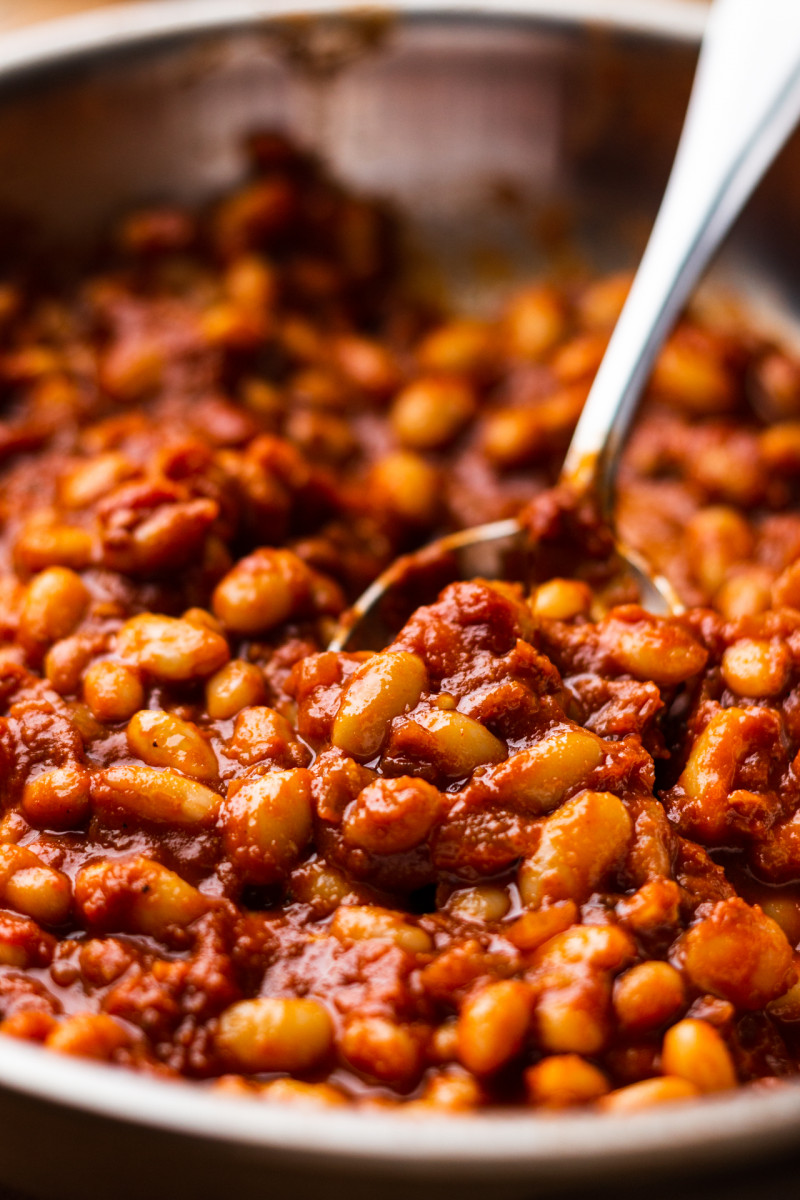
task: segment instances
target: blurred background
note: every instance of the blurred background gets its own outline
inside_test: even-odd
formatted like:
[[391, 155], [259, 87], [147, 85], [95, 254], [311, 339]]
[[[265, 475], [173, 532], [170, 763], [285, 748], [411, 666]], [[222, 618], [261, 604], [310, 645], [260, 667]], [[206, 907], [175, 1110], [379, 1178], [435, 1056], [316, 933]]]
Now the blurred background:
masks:
[[0, 29], [16, 27], [24, 24], [94, 7], [100, 7], [102, 0], [0, 0]]
[[[15, 27], [56, 16], [111, 4], [116, 0], [0, 0], [0, 29]], [[673, 0], [673, 2], [689, 4], [703, 3], [707, 0]], [[637, 0], [644, 6], [653, 0]], [[223, 7], [226, 0], [218, 0]]]

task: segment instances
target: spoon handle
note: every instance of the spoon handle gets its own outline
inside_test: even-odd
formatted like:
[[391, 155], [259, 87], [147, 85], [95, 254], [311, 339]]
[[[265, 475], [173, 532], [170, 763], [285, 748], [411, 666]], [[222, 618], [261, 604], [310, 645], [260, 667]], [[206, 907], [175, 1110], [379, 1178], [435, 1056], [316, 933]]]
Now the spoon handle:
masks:
[[794, 127], [800, 113], [800, 0], [716, 0], [710, 13], [682, 135], [667, 188], [641, 263], [581, 416], [562, 468], [561, 479], [584, 493], [595, 487], [604, 514], [611, 511], [616, 464], [639, 398], [661, 346], [699, 278], [743, 206]]

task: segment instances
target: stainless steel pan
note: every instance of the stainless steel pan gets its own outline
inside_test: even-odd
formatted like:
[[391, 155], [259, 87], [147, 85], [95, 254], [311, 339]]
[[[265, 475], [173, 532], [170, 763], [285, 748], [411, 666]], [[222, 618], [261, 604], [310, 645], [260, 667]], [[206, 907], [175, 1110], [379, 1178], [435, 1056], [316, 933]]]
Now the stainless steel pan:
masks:
[[[15, 230], [2, 253], [45, 253], [47, 263], [66, 263], [92, 241], [115, 214], [130, 203], [162, 197], [201, 201], [236, 180], [243, 166], [236, 145], [250, 129], [276, 124], [323, 151], [345, 181], [392, 197], [411, 216], [418, 235], [468, 304], [481, 305], [516, 275], [567, 252], [607, 268], [633, 259], [655, 208], [681, 124], [703, 13], [680, 0], [518, 0], [493, 3], [409, 2], [373, 17], [333, 18], [329, 3], [290, 4], [282, 0], [153, 0], [32, 28], [0, 39], [0, 224]], [[746, 1194], [723, 1170], [751, 1159], [762, 1194], [778, 1161], [790, 1163], [772, 1195], [792, 1195], [797, 1175], [790, 1161], [800, 1128], [800, 1088], [789, 1086], [621, 1117], [505, 1115], [425, 1118], [281, 1108], [219, 1097], [199, 1086], [166, 1084], [66, 1059], [5, 1039], [0, 1046], [0, 1181], [38, 1195], [61, 1197], [369, 1196], [536, 1196], [569, 1189], [620, 1196], [627, 1188], [656, 1200], [660, 1181], [688, 1196], [704, 1170], [713, 1170], [719, 1197]], [[793, 142], [778, 161], [732, 241], [719, 270], [788, 328], [800, 306], [800, 144]]]

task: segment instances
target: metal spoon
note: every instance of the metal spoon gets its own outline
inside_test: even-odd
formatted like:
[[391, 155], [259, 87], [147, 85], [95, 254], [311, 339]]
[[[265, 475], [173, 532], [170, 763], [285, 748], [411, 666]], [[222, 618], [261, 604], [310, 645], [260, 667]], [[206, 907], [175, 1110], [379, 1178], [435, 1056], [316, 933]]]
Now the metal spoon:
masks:
[[[750, 195], [800, 117], [800, 0], [716, 0], [710, 12], [680, 143], [662, 203], [640, 266], [596, 377], [565, 458], [559, 480], [579, 498], [593, 495], [603, 517], [611, 518], [617, 464], [637, 404], [659, 350], [699, 278]], [[456, 578], [520, 578], [520, 563], [530, 551], [530, 537], [517, 520], [510, 519], [467, 529], [430, 544], [425, 550], [394, 563], [364, 592], [338, 629], [330, 649], [380, 648], [393, 638], [408, 613], [410, 579], [418, 602], [428, 571], [431, 595]], [[639, 556], [617, 542], [617, 550], [638, 584], [643, 604], [655, 612], [677, 611], [681, 607], [668, 582], [649, 571]]]

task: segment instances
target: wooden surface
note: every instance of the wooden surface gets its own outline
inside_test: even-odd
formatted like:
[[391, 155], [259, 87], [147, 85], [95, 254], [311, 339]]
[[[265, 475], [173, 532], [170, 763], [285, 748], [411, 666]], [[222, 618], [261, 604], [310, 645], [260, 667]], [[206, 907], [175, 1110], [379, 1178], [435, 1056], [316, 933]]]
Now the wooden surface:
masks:
[[102, 3], [107, 3], [111, 0], [0, 0], [0, 29], [11, 28], [61, 15], [94, 7], [100, 7]]
[[[0, 0], [0, 29], [18, 27], [25, 24], [86, 9], [112, 5], [116, 0]], [[702, 3], [706, 0], [681, 0], [687, 4]], [[651, 0], [640, 0], [641, 5], [646, 5]], [[226, 0], [218, 0], [224, 8]], [[344, 0], [344, 7], [348, 6]]]

